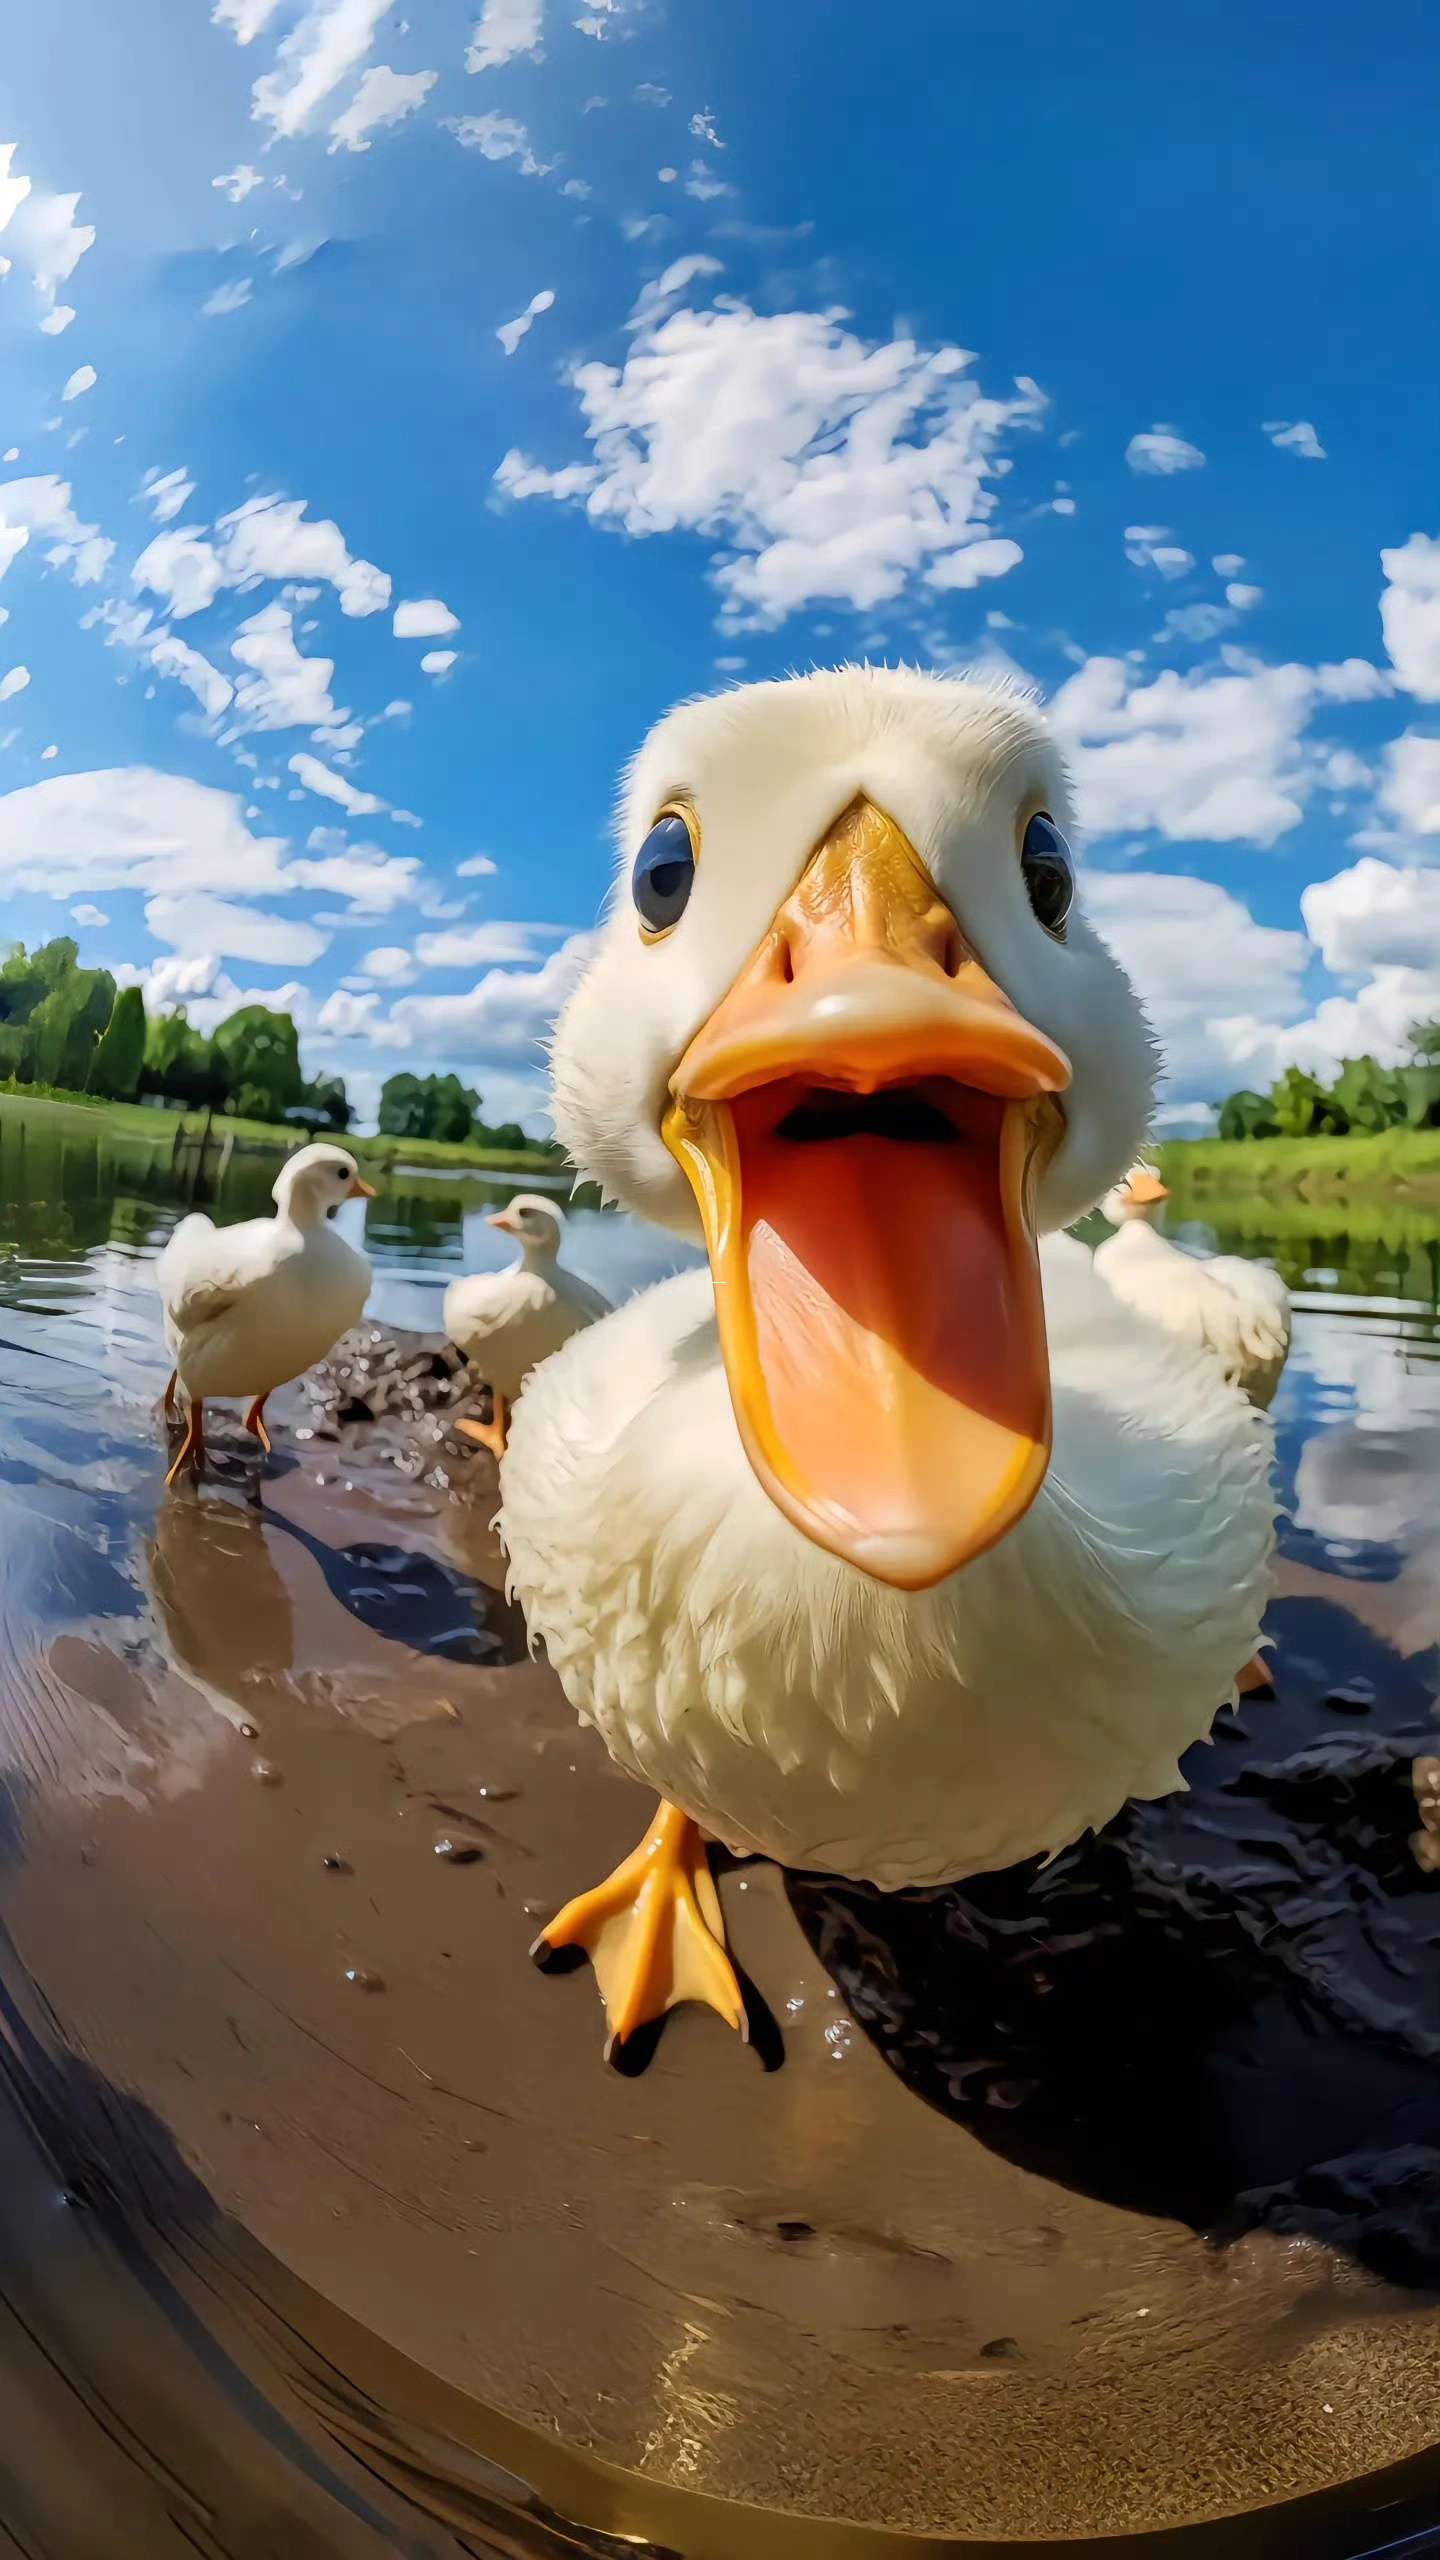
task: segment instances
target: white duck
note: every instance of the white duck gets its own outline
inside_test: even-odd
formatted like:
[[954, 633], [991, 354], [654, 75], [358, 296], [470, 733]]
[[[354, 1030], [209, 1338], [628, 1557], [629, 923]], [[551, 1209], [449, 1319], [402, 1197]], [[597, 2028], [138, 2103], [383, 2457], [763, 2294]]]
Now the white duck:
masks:
[[502, 1455], [506, 1444], [509, 1411], [531, 1370], [580, 1330], [610, 1312], [610, 1301], [557, 1262], [565, 1226], [564, 1211], [553, 1201], [536, 1194], [518, 1194], [487, 1223], [520, 1239], [520, 1259], [499, 1273], [481, 1273], [456, 1279], [447, 1290], [443, 1307], [446, 1331], [493, 1394], [493, 1421], [488, 1427], [467, 1418], [455, 1426]]
[[1266, 1264], [1232, 1256], [1199, 1257], [1185, 1253], [1151, 1224], [1170, 1192], [1148, 1165], [1137, 1163], [1101, 1204], [1116, 1232], [1095, 1250], [1095, 1269], [1122, 1301], [1218, 1359], [1224, 1375], [1262, 1409], [1272, 1404], [1289, 1351], [1292, 1320], [1290, 1295], [1280, 1275]]
[[899, 1890], [1058, 1850], [1126, 1801], [1175, 1789], [1180, 1752], [1205, 1733], [1257, 1639], [1271, 1537], [1267, 1427], [1201, 1354], [1122, 1311], [1063, 1229], [1134, 1157], [1151, 1101], [1154, 1049], [1128, 980], [1072, 902], [1067, 782], [1041, 717], [1020, 695], [918, 673], [860, 667], [747, 688], [679, 708], [654, 731], [629, 777], [614, 906], [554, 1042], [555, 1117], [577, 1164], [640, 1214], [705, 1239], [711, 1263], [642, 1295], [548, 1360], [521, 1401], [501, 1473], [502, 1527], [516, 1591], [571, 1700], [623, 1768], [663, 1795], [658, 1819], [631, 1860], [551, 1922], [535, 1952], [582, 1944], [594, 1957], [615, 2044], [686, 1996], [744, 2018], [701, 1837]]
[[177, 1383], [189, 1404], [186, 1434], [165, 1482], [170, 1485], [188, 1463], [198, 1476], [205, 1462], [203, 1403], [211, 1397], [250, 1397], [246, 1425], [270, 1451], [263, 1410], [269, 1394], [322, 1359], [364, 1310], [371, 1282], [370, 1262], [335, 1232], [330, 1222], [346, 1198], [375, 1196], [350, 1153], [329, 1143], [306, 1145], [287, 1160], [273, 1188], [277, 1214], [220, 1229], [203, 1213], [193, 1213], [178, 1224], [157, 1266], [166, 1337], [174, 1365], [165, 1396], [166, 1419], [172, 1418]]

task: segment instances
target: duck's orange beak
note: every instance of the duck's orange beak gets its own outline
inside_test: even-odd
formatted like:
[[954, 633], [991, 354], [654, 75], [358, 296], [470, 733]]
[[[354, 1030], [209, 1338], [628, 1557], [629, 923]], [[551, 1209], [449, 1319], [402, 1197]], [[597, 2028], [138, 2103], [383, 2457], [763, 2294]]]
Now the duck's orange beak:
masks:
[[375, 1188], [369, 1184], [357, 1173], [352, 1181], [347, 1197], [372, 1199], [377, 1196]]
[[933, 1584], [1003, 1536], [1039, 1491], [1050, 1453], [1049, 1372], [1032, 1209], [1034, 1182], [1064, 1129], [1056, 1097], [1071, 1080], [1065, 1055], [1021, 1015], [983, 969], [898, 825], [862, 797], [830, 829], [755, 954], [679, 1061], [661, 1134], [692, 1182], [705, 1226], [726, 1372], [745, 1450], [766, 1492], [808, 1537], [882, 1581], [911, 1590]]
[[1129, 1198], [1139, 1206], [1157, 1205], [1170, 1197], [1168, 1186], [1147, 1168], [1135, 1172], [1129, 1177], [1125, 1187]]

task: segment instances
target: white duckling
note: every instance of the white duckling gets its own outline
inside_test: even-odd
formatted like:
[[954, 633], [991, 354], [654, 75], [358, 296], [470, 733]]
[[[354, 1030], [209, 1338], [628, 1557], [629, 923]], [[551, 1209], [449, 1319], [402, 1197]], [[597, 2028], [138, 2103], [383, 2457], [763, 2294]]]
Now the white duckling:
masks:
[[347, 1198], [375, 1196], [350, 1153], [330, 1143], [306, 1145], [287, 1160], [273, 1188], [276, 1214], [220, 1229], [203, 1213], [193, 1213], [178, 1224], [157, 1266], [166, 1337], [174, 1365], [164, 1401], [170, 1418], [177, 1383], [189, 1404], [186, 1434], [165, 1482], [171, 1484], [187, 1464], [199, 1475], [205, 1462], [203, 1403], [211, 1397], [250, 1397], [245, 1426], [270, 1450], [263, 1409], [270, 1394], [323, 1358], [363, 1312], [371, 1284], [371, 1265], [329, 1223]]
[[1123, 1805], [1179, 1786], [1178, 1756], [1206, 1730], [1257, 1639], [1272, 1533], [1266, 1426], [1202, 1354], [1121, 1310], [1064, 1229], [1134, 1157], [1152, 1099], [1154, 1048], [1129, 981], [1072, 900], [1067, 781], [1040, 714], [1018, 693], [907, 671], [858, 667], [754, 686], [681, 707], [655, 729], [632, 770], [621, 819], [619, 885], [591, 965], [558, 1026], [553, 1062], [555, 1118], [577, 1164], [638, 1213], [705, 1240], [711, 1267], [665, 1282], [574, 1339], [533, 1377], [501, 1464], [501, 1530], [531, 1632], [617, 1763], [664, 1799], [641, 1848], [544, 1930], [535, 1953], [580, 1944], [592, 1954], [616, 2045], [683, 1997], [705, 1999], [738, 2028], [744, 2012], [702, 1839], [899, 1889], [985, 1871], [1060, 1848]]
[[1263, 1410], [1272, 1404], [1290, 1349], [1292, 1314], [1289, 1292], [1279, 1274], [1267, 1264], [1235, 1256], [1200, 1257], [1184, 1252], [1152, 1224], [1170, 1191], [1150, 1166], [1139, 1162], [1105, 1197], [1101, 1207], [1116, 1231], [1095, 1250], [1095, 1268], [1117, 1297], [1170, 1331], [1210, 1352], [1220, 1363], [1224, 1375]]
[[488, 1427], [468, 1418], [454, 1426], [502, 1455], [506, 1444], [509, 1412], [531, 1370], [577, 1332], [611, 1311], [608, 1299], [558, 1263], [565, 1227], [564, 1212], [556, 1202], [536, 1194], [521, 1193], [487, 1223], [520, 1239], [520, 1258], [500, 1272], [470, 1275], [451, 1282], [444, 1300], [445, 1329], [493, 1395], [493, 1421]]

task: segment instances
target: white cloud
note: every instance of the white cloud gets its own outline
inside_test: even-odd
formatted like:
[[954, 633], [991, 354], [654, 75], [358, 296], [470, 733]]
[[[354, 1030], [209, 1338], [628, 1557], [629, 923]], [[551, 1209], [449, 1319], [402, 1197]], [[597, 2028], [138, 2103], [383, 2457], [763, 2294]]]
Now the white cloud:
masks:
[[310, 965], [329, 947], [330, 936], [301, 920], [280, 917], [203, 892], [151, 898], [145, 909], [145, 922], [153, 938], [190, 957], [211, 953], [279, 967]]
[[[1224, 1090], [1232, 1080], [1226, 1051], [1213, 1035], [1217, 990], [1223, 981], [1225, 1001], [1262, 1023], [1279, 1024], [1295, 1011], [1311, 949], [1303, 933], [1258, 925], [1241, 901], [1212, 881], [1144, 872], [1086, 872], [1081, 887], [1086, 915], [1115, 950], [1145, 1002], [1165, 1053], [1172, 1088]], [[1196, 955], [1211, 954], [1214, 966], [1202, 965]]]
[[494, 861], [484, 854], [478, 854], [463, 861], [456, 866], [456, 876], [461, 878], [495, 876], [498, 868]]
[[1299, 458], [1318, 460], [1326, 458], [1325, 448], [1320, 442], [1313, 424], [1306, 419], [1294, 422], [1272, 421], [1264, 423], [1263, 432], [1277, 448], [1292, 452]]
[[492, 111], [483, 115], [441, 119], [444, 125], [465, 148], [477, 151], [486, 159], [497, 162], [514, 159], [521, 174], [533, 177], [547, 175], [555, 163], [542, 163], [534, 154], [526, 127], [513, 117]]
[[465, 66], [469, 73], [479, 73], [500, 67], [520, 55], [540, 55], [543, 18], [543, 0], [485, 0], [466, 53]]
[[62, 402], [68, 402], [84, 394], [93, 388], [98, 378], [96, 368], [90, 364], [84, 364], [74, 370], [68, 378], [61, 392]]
[[72, 907], [70, 911], [74, 921], [82, 926], [98, 930], [108, 925], [110, 921], [109, 915], [89, 902], [82, 902]]
[[202, 316], [227, 316], [246, 306], [253, 298], [253, 279], [247, 276], [219, 285], [200, 305]]
[[378, 846], [364, 845], [342, 851], [329, 852], [316, 859], [298, 858], [289, 867], [290, 876], [298, 886], [345, 897], [350, 914], [358, 919], [387, 915], [397, 907], [414, 902], [423, 884], [423, 871], [417, 857], [390, 855]]
[[1244, 556], [1231, 552], [1217, 555], [1213, 558], [1211, 565], [1216, 574], [1223, 578], [1234, 577], [1246, 566]]
[[1259, 605], [1263, 599], [1263, 590], [1258, 586], [1230, 581], [1225, 588], [1226, 601], [1237, 612], [1249, 611]]
[[1131, 470], [1140, 474], [1167, 476], [1202, 467], [1207, 459], [1201, 450], [1181, 437], [1169, 426], [1156, 425], [1153, 429], [1133, 435], [1126, 449], [1126, 460]]
[[1269, 667], [1233, 656], [1221, 671], [1144, 676], [1121, 658], [1092, 658], [1060, 688], [1052, 705], [1052, 720], [1074, 766], [1083, 823], [1100, 836], [1155, 830], [1173, 841], [1251, 842], [1267, 846], [1299, 822], [1307, 783], [1300, 742], [1316, 693], [1314, 673], [1297, 665]]
[[1152, 570], [1168, 581], [1187, 574], [1195, 565], [1192, 554], [1174, 542], [1167, 527], [1134, 525], [1126, 528], [1124, 537], [1126, 557], [1131, 564], [1143, 570]]
[[452, 650], [435, 650], [424, 653], [420, 661], [421, 671], [433, 677], [440, 677], [448, 673], [456, 662], [457, 653]]
[[402, 946], [382, 946], [366, 953], [362, 965], [365, 974], [380, 984], [404, 985], [412, 982], [416, 973], [415, 964], [410, 952]]
[[73, 322], [77, 315], [74, 307], [56, 303], [39, 322], [41, 334], [56, 336], [63, 333]]
[[275, 138], [294, 136], [304, 130], [318, 107], [365, 58], [389, 0], [311, 0], [301, 20], [278, 48], [275, 69], [257, 80], [252, 91], [252, 116], [269, 124]]
[[827, 599], [868, 611], [895, 598], [915, 577], [938, 589], [1001, 573], [1019, 558], [1018, 546], [990, 544], [968, 562], [964, 552], [987, 536], [995, 501], [989, 486], [1007, 430], [1032, 422], [1045, 404], [1035, 385], [1022, 380], [1009, 400], [986, 398], [969, 377], [970, 358], [958, 347], [922, 350], [909, 340], [870, 344], [849, 333], [837, 312], [760, 313], [730, 301], [708, 310], [682, 309], [638, 326], [625, 365], [584, 364], [573, 376], [594, 460], [549, 471], [511, 450], [494, 477], [509, 496], [583, 500], [591, 519], [640, 537], [682, 529], [704, 534], [720, 546], [711, 568], [726, 622], [775, 628], [792, 612]]
[[595, 936], [586, 932], [569, 938], [536, 969], [490, 969], [471, 990], [454, 995], [404, 995], [395, 1002], [388, 1027], [391, 1044], [421, 1048], [457, 1065], [504, 1061], [538, 1066], [541, 1046], [559, 1009], [570, 994], [594, 944]]
[[58, 286], [67, 281], [96, 238], [94, 225], [77, 223], [75, 216], [80, 200], [79, 193], [59, 194], [27, 186], [23, 200], [14, 201], [9, 228], [12, 241], [47, 304], [53, 304]]
[[377, 129], [394, 126], [418, 109], [435, 85], [439, 75], [432, 69], [404, 75], [384, 65], [367, 68], [350, 103], [330, 127], [329, 151], [333, 153], [343, 148], [351, 152], [364, 152], [371, 148], [370, 135]]
[[28, 538], [48, 538], [47, 565], [66, 567], [77, 586], [95, 584], [103, 575], [116, 546], [93, 525], [84, 525], [74, 513], [71, 486], [52, 474], [0, 482], [0, 566], [22, 546], [6, 539], [21, 531]]
[[689, 120], [689, 130], [692, 136], [715, 150], [722, 150], [726, 147], [719, 136], [711, 111], [706, 107], [694, 113]]
[[13, 143], [0, 144], [0, 232], [6, 229], [14, 213], [30, 194], [32, 182], [28, 176], [12, 174], [13, 159], [18, 146]]
[[281, 0], [217, 0], [212, 12], [212, 22], [221, 27], [230, 29], [239, 45], [249, 44], [264, 28], [281, 4]]
[[1350, 703], [1385, 698], [1395, 691], [1394, 679], [1365, 659], [1349, 658], [1337, 663], [1319, 665], [1313, 671], [1317, 691], [1323, 699]]
[[181, 620], [208, 607], [226, 582], [222, 566], [213, 547], [196, 528], [180, 528], [157, 535], [133, 563], [132, 579], [140, 589], [158, 594], [175, 617]]
[[1236, 616], [1228, 607], [1207, 602], [1199, 602], [1168, 610], [1156, 639], [1163, 643], [1174, 637], [1197, 645], [1209, 643], [1234, 624]]
[[1418, 699], [1427, 702], [1440, 701], [1440, 540], [1415, 532], [1403, 546], [1382, 549], [1380, 559], [1387, 583], [1379, 602], [1385, 648], [1401, 685]]
[[57, 744], [51, 743], [41, 751], [41, 761], [51, 761], [57, 758], [59, 750]]
[[[1303, 891], [1300, 905], [1309, 934], [1318, 947], [1326, 967], [1339, 977], [1395, 968], [1440, 974], [1440, 868], [1401, 868], [1367, 856], [1350, 868]], [[1440, 810], [1434, 811], [1435, 831], [1440, 832]]]
[[300, 726], [312, 728], [333, 726], [345, 718], [330, 696], [329, 687], [334, 671], [334, 660], [322, 657], [306, 658], [295, 643], [292, 611], [275, 601], [245, 621], [229, 643], [232, 657], [250, 673], [236, 687], [234, 710], [247, 726], [265, 731]]
[[550, 929], [524, 922], [491, 922], [420, 934], [415, 941], [415, 957], [428, 969], [461, 969], [488, 964], [533, 962], [537, 956], [536, 942], [548, 938]]
[[8, 701], [27, 688], [31, 681], [30, 672], [25, 665], [17, 665], [10, 668], [0, 679], [0, 702]]
[[153, 520], [162, 525], [171, 522], [187, 505], [196, 488], [182, 467], [163, 474], [154, 468], [146, 473], [140, 494], [150, 508]]
[[305, 502], [267, 496], [253, 499], [218, 519], [216, 530], [223, 538], [223, 582], [242, 586], [257, 580], [321, 580], [334, 586], [343, 615], [359, 619], [389, 606], [391, 578], [370, 561], [352, 556], [337, 524], [331, 519], [308, 520]]
[[300, 752], [289, 757], [288, 768], [306, 790], [335, 802], [353, 816], [384, 814], [387, 804], [375, 795], [361, 790], [311, 754]]
[[461, 628], [460, 621], [439, 598], [422, 598], [403, 601], [395, 607], [392, 626], [395, 638], [406, 639], [450, 636]]
[[0, 874], [16, 891], [34, 891], [59, 897], [128, 887], [166, 896], [207, 888], [252, 898], [286, 889], [282, 840], [253, 836], [242, 820], [240, 796], [150, 768], [133, 766], [53, 776], [0, 797]]
[[163, 631], [149, 646], [150, 661], [158, 671], [183, 683], [198, 700], [209, 717], [216, 718], [226, 711], [234, 698], [235, 688], [227, 677], [200, 653], [189, 646], [173, 633]]
[[1408, 833], [1424, 837], [1440, 835], [1440, 739], [1407, 731], [1385, 748], [1383, 776], [1378, 795], [1381, 807]]
[[214, 176], [210, 182], [213, 189], [223, 192], [231, 205], [240, 205], [253, 190], [264, 184], [262, 173], [251, 165], [241, 162], [234, 170]]
[[341, 987], [326, 998], [317, 1015], [317, 1029], [336, 1040], [363, 1040], [371, 1046], [405, 1049], [410, 1046], [410, 1034], [381, 1012], [381, 997], [375, 992], [356, 993]]
[[684, 192], [696, 201], [707, 202], [735, 194], [735, 188], [723, 179], [701, 158], [697, 157], [691, 161], [684, 183]]
[[556, 299], [554, 291], [547, 288], [537, 292], [520, 315], [497, 328], [495, 334], [502, 346], [507, 357], [512, 356], [520, 343], [532, 328], [535, 318], [551, 309]]

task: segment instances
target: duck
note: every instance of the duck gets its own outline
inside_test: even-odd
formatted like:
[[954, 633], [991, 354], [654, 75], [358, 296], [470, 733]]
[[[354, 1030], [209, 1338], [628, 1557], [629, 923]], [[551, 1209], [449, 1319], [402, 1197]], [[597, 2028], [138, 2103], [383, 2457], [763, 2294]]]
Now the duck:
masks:
[[1139, 1161], [1100, 1204], [1115, 1232], [1095, 1249], [1095, 1269], [1124, 1303], [1209, 1351], [1220, 1362], [1223, 1374], [1263, 1410], [1272, 1405], [1291, 1348], [1292, 1308], [1287, 1286], [1271, 1265], [1237, 1256], [1201, 1257], [1185, 1252], [1158, 1231], [1153, 1221], [1171, 1193], [1152, 1166]]
[[205, 1464], [204, 1403], [214, 1397], [250, 1398], [244, 1425], [270, 1454], [265, 1408], [269, 1395], [323, 1358], [364, 1313], [372, 1278], [369, 1260], [335, 1232], [331, 1222], [346, 1199], [375, 1197], [351, 1153], [330, 1143], [305, 1145], [288, 1158], [273, 1187], [275, 1214], [219, 1229], [205, 1213], [194, 1212], [177, 1224], [156, 1269], [166, 1338], [173, 1365], [163, 1398], [167, 1423], [176, 1419], [177, 1388], [187, 1404], [185, 1435], [165, 1480], [168, 1488], [187, 1467], [198, 1477]]
[[582, 1328], [611, 1312], [611, 1302], [557, 1261], [567, 1223], [561, 1205], [538, 1194], [520, 1193], [486, 1223], [520, 1241], [519, 1259], [503, 1270], [460, 1277], [449, 1285], [444, 1302], [445, 1331], [491, 1390], [494, 1417], [488, 1426], [466, 1416], [454, 1427], [502, 1456], [506, 1445], [509, 1413], [531, 1371]]
[[1020, 689], [920, 670], [854, 666], [736, 688], [677, 707], [642, 746], [622, 797], [614, 890], [589, 961], [552, 1037], [552, 1115], [573, 1161], [613, 1201], [704, 1246], [707, 1258], [576, 1335], [532, 1376], [501, 1459], [499, 1524], [512, 1591], [581, 1721], [659, 1805], [632, 1856], [557, 1912], [531, 1950], [542, 1966], [589, 1954], [607, 2015], [610, 2059], [681, 2000], [699, 2000], [744, 2035], [746, 2001], [729, 1952], [708, 1846], [905, 1891], [1052, 1855], [1139, 1798], [1182, 1787], [1180, 1755], [1207, 1733], [1257, 1642], [1273, 1540], [1269, 1425], [1198, 1348], [1121, 1307], [1068, 1230], [1140, 1153], [1160, 1058], [1140, 1000], [1077, 896], [1070, 785], [1042, 712]]

